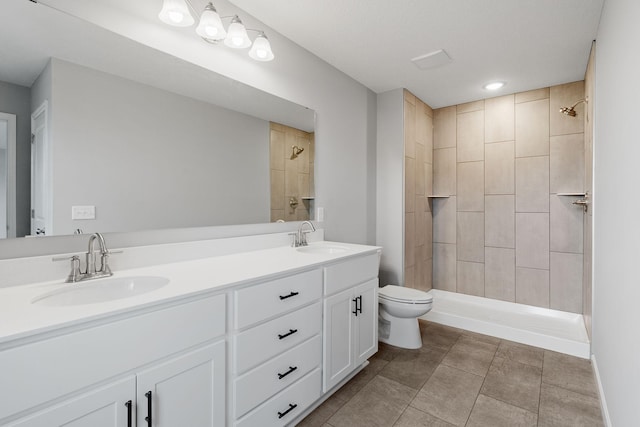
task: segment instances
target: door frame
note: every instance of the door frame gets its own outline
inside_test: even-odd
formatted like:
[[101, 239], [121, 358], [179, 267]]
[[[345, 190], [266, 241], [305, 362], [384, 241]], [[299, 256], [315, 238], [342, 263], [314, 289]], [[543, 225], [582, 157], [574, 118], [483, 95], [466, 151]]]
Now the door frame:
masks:
[[16, 237], [16, 161], [16, 115], [8, 113], [0, 112], [0, 120], [7, 120], [8, 139], [7, 154], [7, 175], [6, 226], [6, 238]]
[[43, 114], [44, 131], [43, 135], [44, 139], [44, 170], [43, 172], [45, 185], [44, 192], [44, 200], [43, 207], [44, 211], [46, 235], [52, 235], [53, 229], [52, 222], [52, 173], [51, 150], [51, 142], [49, 139], [49, 117], [48, 100], [46, 100], [31, 114], [31, 204], [30, 217], [31, 221], [30, 230], [32, 236], [36, 236], [33, 223], [33, 207], [35, 203], [35, 182], [34, 175], [36, 167], [34, 163], [34, 145], [33, 145], [35, 134], [34, 132], [36, 119]]

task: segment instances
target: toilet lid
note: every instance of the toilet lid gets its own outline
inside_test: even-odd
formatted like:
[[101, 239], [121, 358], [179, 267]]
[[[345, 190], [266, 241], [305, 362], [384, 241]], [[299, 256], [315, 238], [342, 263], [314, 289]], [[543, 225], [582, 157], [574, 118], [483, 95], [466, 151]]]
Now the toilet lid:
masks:
[[394, 285], [388, 285], [378, 289], [378, 294], [380, 298], [392, 301], [416, 304], [432, 303], [433, 297], [429, 293], [415, 289]]

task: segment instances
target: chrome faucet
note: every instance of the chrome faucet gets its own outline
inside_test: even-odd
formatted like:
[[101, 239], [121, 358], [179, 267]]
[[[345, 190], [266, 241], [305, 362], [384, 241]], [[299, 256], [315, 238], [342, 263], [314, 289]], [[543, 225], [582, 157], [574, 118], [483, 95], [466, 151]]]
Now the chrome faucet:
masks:
[[[293, 236], [292, 243], [292, 247], [308, 246], [306, 235], [311, 232], [315, 232], [316, 229], [312, 222], [308, 221], [303, 221], [300, 226], [297, 232], [288, 233]], [[304, 226], [309, 225], [312, 229], [309, 231], [304, 231]]]
[[[108, 259], [111, 254], [120, 253], [123, 251], [108, 251], [104, 238], [100, 233], [94, 233], [89, 238], [88, 249], [85, 255], [86, 264], [85, 264], [85, 272], [81, 272], [79, 255], [74, 255], [70, 257], [54, 257], [52, 261], [71, 260], [71, 271], [66, 280], [69, 284], [85, 280], [111, 276], [113, 274], [108, 264]], [[96, 268], [96, 258], [95, 241], [98, 240], [101, 258], [100, 263], [100, 269]]]

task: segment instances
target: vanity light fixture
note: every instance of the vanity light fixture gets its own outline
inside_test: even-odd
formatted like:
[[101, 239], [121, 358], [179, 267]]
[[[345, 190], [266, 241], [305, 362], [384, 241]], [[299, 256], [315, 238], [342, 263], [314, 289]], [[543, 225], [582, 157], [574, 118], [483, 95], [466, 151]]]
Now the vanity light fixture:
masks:
[[485, 84], [483, 87], [486, 90], [491, 90], [489, 91], [497, 90], [505, 86], [505, 82], [496, 81], [498, 82], [493, 82]]
[[[254, 60], [266, 62], [274, 59], [274, 55], [269, 41], [264, 32], [260, 30], [247, 29], [237, 15], [221, 17], [210, 1], [198, 18], [198, 24], [195, 31], [205, 41], [212, 44], [217, 44], [222, 41], [228, 47], [236, 49], [245, 49], [250, 47], [249, 56]], [[189, 0], [163, 0], [163, 6], [159, 16], [160, 20], [169, 25], [184, 27], [193, 25], [195, 21], [189, 10], [190, 8], [197, 17], [198, 15]], [[223, 18], [232, 18], [227, 31], [222, 23]], [[256, 31], [258, 35], [252, 43], [247, 31]]]

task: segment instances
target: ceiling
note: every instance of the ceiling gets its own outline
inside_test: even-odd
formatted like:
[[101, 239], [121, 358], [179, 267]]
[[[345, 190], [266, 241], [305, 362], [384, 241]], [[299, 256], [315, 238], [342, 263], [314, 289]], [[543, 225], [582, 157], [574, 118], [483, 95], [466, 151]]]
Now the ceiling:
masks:
[[[321, 0], [230, 0], [236, 5], [277, 31], [377, 93], [399, 88], [406, 88], [435, 108], [583, 79], [592, 41], [595, 37], [604, 0]], [[450, 64], [430, 69], [417, 69], [411, 59], [443, 48], [453, 60]], [[485, 83], [497, 80], [507, 82], [506, 87], [494, 92], [488, 92], [482, 88]]]

